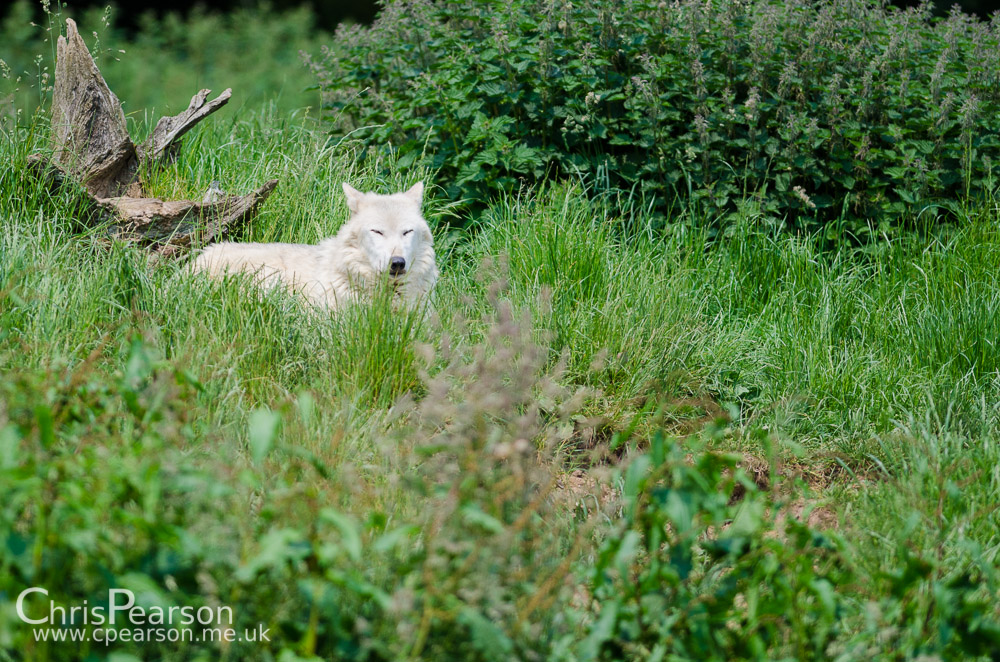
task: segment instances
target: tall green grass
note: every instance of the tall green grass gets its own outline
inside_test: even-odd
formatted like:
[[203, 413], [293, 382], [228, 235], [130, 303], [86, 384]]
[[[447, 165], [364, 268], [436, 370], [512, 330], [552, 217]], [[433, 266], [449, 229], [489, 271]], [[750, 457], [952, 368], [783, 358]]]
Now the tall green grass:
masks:
[[[499, 280], [512, 303], [532, 310], [533, 325], [544, 331], [552, 362], [566, 354], [566, 380], [601, 390], [599, 409], [619, 426], [646, 402], [704, 398], [738, 407], [736, 426], [764, 425], [817, 453], [836, 453], [863, 464], [880, 436], [894, 432], [908, 417], [933, 410], [943, 429], [971, 435], [992, 434], [997, 428], [998, 352], [992, 340], [1000, 335], [1000, 290], [993, 276], [1000, 267], [1000, 245], [994, 212], [970, 216], [941, 236], [885, 242], [857, 251], [823, 252], [813, 238], [774, 233], [749, 215], [726, 241], [710, 241], [695, 227], [680, 227], [666, 236], [621, 232], [613, 205], [589, 202], [578, 184], [555, 185], [496, 202], [473, 235], [453, 235], [447, 230], [448, 206], [432, 178], [426, 216], [438, 230], [443, 276], [435, 301], [435, 327], [361, 315], [356, 324], [373, 326], [363, 332], [338, 317], [304, 315], [300, 302], [271, 294], [259, 301], [231, 283], [219, 287], [175, 277], [173, 265], [150, 268], [140, 250], [74, 234], [73, 215], [79, 201], [68, 191], [53, 197], [23, 169], [33, 133], [23, 128], [7, 137], [7, 157], [16, 167], [4, 173], [4, 272], [10, 294], [22, 303], [5, 311], [19, 341], [33, 347], [29, 361], [57, 355], [80, 359], [105, 335], [126, 337], [138, 325], [159, 338], [169, 356], [184, 356], [208, 376], [217, 365], [264, 397], [321, 384], [343, 393], [354, 392], [372, 371], [385, 375], [391, 387], [372, 387], [391, 400], [415, 385], [414, 359], [407, 342], [388, 348], [386, 356], [365, 355], [378, 339], [395, 333], [433, 343], [445, 329], [459, 343], [481, 337], [488, 290]], [[192, 196], [220, 177], [228, 190], [245, 191], [266, 178], [279, 178], [279, 189], [238, 240], [314, 242], [335, 232], [348, 213], [338, 187], [341, 181], [384, 191], [397, 190], [427, 173], [400, 173], [391, 162], [361, 159], [350, 144], [331, 147], [307, 122], [263, 110], [235, 123], [213, 123], [192, 133], [177, 161], [155, 176], [152, 188], [165, 197]]]

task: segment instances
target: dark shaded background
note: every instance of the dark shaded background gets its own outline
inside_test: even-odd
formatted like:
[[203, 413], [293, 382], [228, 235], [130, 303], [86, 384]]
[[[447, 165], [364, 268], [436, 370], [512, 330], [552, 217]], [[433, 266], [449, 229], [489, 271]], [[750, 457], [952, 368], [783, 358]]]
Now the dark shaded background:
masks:
[[[269, 5], [278, 10], [306, 5], [311, 7], [316, 18], [318, 27], [332, 31], [342, 21], [370, 23], [378, 11], [378, 0], [270, 0]], [[207, 2], [203, 0], [148, 0], [144, 2], [130, 2], [126, 0], [119, 0], [116, 4], [115, 23], [127, 31], [136, 26], [139, 15], [147, 11], [153, 11], [160, 15], [172, 11], [185, 13], [195, 6], [217, 11], [224, 11], [242, 7], [257, 7], [260, 3], [256, 0], [215, 0]], [[939, 14], [945, 15], [953, 4], [957, 4], [964, 10], [984, 18], [1000, 8], [1000, 0], [962, 0], [956, 3], [951, 0], [936, 0], [935, 5]], [[67, 3], [70, 7], [102, 7], [112, 3], [107, 0], [74, 0]], [[0, 0], [0, 18], [5, 17], [11, 0]], [[918, 4], [916, 0], [895, 0], [892, 4], [899, 6], [910, 6]]]
[[[257, 0], [152, 0], [137, 2], [126, 0], [71, 0], [62, 4], [71, 8], [79, 8], [115, 6], [115, 24], [127, 32], [137, 27], [139, 16], [150, 10], [160, 16], [169, 12], [186, 13], [195, 7], [221, 12], [239, 8], [255, 8], [265, 4], [278, 11], [306, 5], [312, 8], [318, 27], [332, 31], [343, 21], [369, 23], [373, 20], [378, 8], [377, 0], [268, 0], [264, 2]], [[0, 20], [6, 16], [13, 0], [0, 0]], [[42, 13], [39, 2], [34, 2], [39, 6], [36, 13], [40, 20]], [[53, 8], [59, 0], [52, 0]]]
[[[953, 6], [957, 5], [964, 11], [978, 15], [981, 18], [987, 18], [994, 12], [1000, 10], [1000, 0], [962, 0], [958, 2], [954, 0], [935, 0], [934, 3], [937, 15], [946, 15]], [[919, 4], [917, 0], [893, 0], [890, 4], [901, 7], [915, 6]]]

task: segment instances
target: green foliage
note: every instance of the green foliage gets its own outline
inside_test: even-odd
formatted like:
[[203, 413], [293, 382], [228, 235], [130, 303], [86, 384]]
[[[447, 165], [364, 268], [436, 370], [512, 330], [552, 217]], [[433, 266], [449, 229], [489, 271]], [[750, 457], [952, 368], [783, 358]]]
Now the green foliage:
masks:
[[[201, 607], [217, 596], [198, 579], [203, 563], [235, 554], [233, 534], [239, 522], [218, 519], [231, 505], [232, 489], [196, 462], [189, 461], [195, 428], [185, 401], [202, 386], [185, 374], [152, 357], [138, 336], [118, 350], [108, 348], [120, 368], [109, 374], [95, 368], [96, 353], [90, 361], [45, 372], [8, 370], [0, 387], [0, 479], [5, 494], [0, 510], [0, 593], [10, 602], [27, 586], [45, 587], [50, 599], [62, 604], [91, 599], [95, 605], [107, 604], [107, 589], [124, 587], [149, 596], [154, 604]], [[12, 611], [0, 619], [0, 639], [9, 650], [15, 640], [27, 659], [62, 659], [57, 643], [35, 642]], [[81, 659], [102, 649], [92, 641], [75, 647]], [[209, 528], [204, 517], [217, 520]]]
[[168, 11], [161, 19], [148, 12], [140, 16], [140, 30], [128, 38], [115, 23], [119, 11], [113, 4], [96, 10], [74, 11], [57, 3], [43, 3], [46, 13], [39, 16], [36, 0], [18, 0], [9, 8], [0, 28], [0, 116], [46, 108], [51, 96], [54, 71], [55, 43], [66, 18], [74, 18], [112, 92], [121, 99], [126, 115], [135, 122], [151, 124], [161, 115], [181, 113], [199, 88], [211, 88], [217, 93], [232, 87], [233, 96], [227, 107], [217, 112], [216, 119], [232, 116], [238, 107], [258, 107], [272, 102], [285, 112], [319, 104], [317, 92], [306, 90], [315, 83], [300, 61], [299, 49], [315, 50], [330, 37], [315, 28], [313, 14], [306, 8], [279, 13], [262, 4], [225, 14], [196, 9], [187, 16]]
[[979, 478], [995, 473], [1000, 457], [1000, 446], [957, 435], [934, 433], [930, 415], [921, 420], [911, 420], [902, 431], [895, 454], [899, 475], [909, 477], [884, 481], [864, 495], [868, 506], [859, 511], [858, 529], [867, 533], [870, 546], [858, 559], [870, 578], [872, 598], [853, 642], [836, 648], [843, 658], [862, 656], [879, 639], [895, 651], [900, 659], [938, 654], [942, 659], [966, 659], [985, 656], [994, 661], [1000, 654], [999, 608], [994, 598], [1000, 581], [994, 537], [997, 531], [996, 500], [991, 490], [969, 489]]
[[[911, 479], [904, 484], [891, 479], [874, 491], [864, 526], [851, 530], [883, 536], [877, 543], [883, 566], [863, 567], [872, 559], [864, 541], [806, 525], [808, 512], [781, 498], [782, 490], [762, 491], [740, 466], [740, 456], [707, 450], [721, 439], [720, 428], [709, 426], [703, 439], [679, 445], [654, 434], [648, 453], [635, 458], [622, 475], [622, 517], [601, 547], [590, 570], [594, 597], [601, 607], [575, 659], [698, 660], [778, 660], [933, 659], [950, 660], [996, 658], [1000, 653], [1000, 611], [992, 598], [1000, 576], [979, 538], [983, 534], [992, 539], [997, 526], [983, 524], [995, 507], [977, 508], [978, 496], [960, 494], [956, 473], [970, 475], [992, 463], [996, 450], [974, 451], [960, 440], [927, 436], [912, 453]], [[917, 528], [928, 519], [937, 547], [916, 545]], [[888, 502], [902, 521], [884, 519]]]
[[[185, 277], [175, 264], [150, 264], [143, 249], [80, 231], [80, 196], [69, 187], [55, 192], [27, 171], [27, 156], [47, 144], [44, 116], [3, 123], [0, 145], [0, 272], [0, 658], [19, 660], [584, 660], [985, 660], [999, 657], [996, 497], [1000, 429], [998, 331], [1000, 249], [995, 202], [969, 207], [957, 228], [824, 253], [822, 238], [764, 228], [757, 198], [742, 201], [725, 242], [710, 239], [706, 215], [660, 233], [640, 193], [589, 199], [575, 182], [551, 184], [493, 201], [470, 236], [442, 231], [454, 212], [432, 184], [425, 210], [437, 237], [442, 275], [428, 319], [399, 314], [383, 301], [335, 315], [310, 310], [281, 290], [261, 294], [239, 278], [213, 283]], [[175, 161], [150, 177], [155, 192], [172, 197], [199, 195], [213, 178], [238, 191], [275, 176], [282, 184], [239, 240], [312, 242], [334, 233], [347, 215], [339, 182], [384, 192], [399, 190], [417, 176], [394, 157], [356, 148], [271, 110], [200, 125], [186, 137]], [[232, 606], [236, 629], [267, 628], [269, 642], [75, 645], [38, 642], [10, 605], [28, 585], [44, 585], [59, 604], [101, 603], [110, 587], [132, 588], [146, 605]], [[782, 473], [820, 477], [812, 491]], [[747, 469], [763, 455], [773, 471]]]
[[[660, 434], [653, 436], [649, 453], [635, 458], [623, 475], [623, 516], [599, 552], [593, 570], [593, 592], [602, 610], [584, 645], [579, 659], [764, 660], [781, 659], [826, 660], [828, 646], [842, 634], [842, 623], [850, 605], [838, 589], [856, 580], [843, 557], [844, 544], [836, 534], [815, 531], [790, 516], [780, 527], [774, 523], [779, 509], [738, 466], [739, 456], [706, 451], [698, 445], [669, 444]], [[736, 504], [730, 498], [738, 485], [745, 496]]]
[[1000, 80], [995, 63], [1000, 55], [998, 22], [981, 23], [956, 11], [943, 21], [931, 20], [929, 5], [905, 11], [867, 0], [843, 2], [656, 2], [652, 0], [560, 2], [409, 2], [389, 0], [372, 28], [344, 27], [322, 60], [313, 64], [323, 87], [334, 137], [361, 140], [369, 149], [397, 149], [403, 166], [424, 162], [437, 170], [450, 198], [471, 198], [477, 205], [547, 176], [584, 178], [595, 190], [614, 188], [635, 192], [663, 216], [685, 210], [701, 222], [726, 223], [742, 204], [764, 213], [771, 222], [801, 230], [822, 230], [829, 239], [878, 231], [924, 214], [937, 219], [937, 207], [954, 210], [959, 197], [978, 197], [997, 188], [994, 167], [1000, 159]]
[[[38, 641], [11, 613], [0, 618], [0, 639], [30, 660], [88, 659], [111, 654], [165, 659], [511, 660], [712, 660], [995, 659], [1000, 652], [1000, 612], [993, 598], [998, 586], [992, 497], [961, 494], [998, 461], [995, 441], [974, 448], [960, 438], [922, 433], [898, 478], [888, 478], [860, 501], [853, 537], [811, 527], [793, 501], [808, 493], [774, 483], [765, 491], [743, 470], [740, 455], [720, 450], [730, 433], [721, 419], [682, 443], [656, 432], [647, 448], [584, 493], [559, 490], [556, 451], [585, 394], [558, 385], [560, 373], [545, 370], [544, 350], [532, 340], [533, 330], [497, 299], [491, 334], [465, 355], [445, 353], [446, 368], [427, 380], [428, 397], [402, 406], [402, 424], [372, 442], [384, 459], [376, 477], [363, 457], [330, 462], [302, 447], [303, 438], [325, 433], [309, 426], [313, 413], [308, 397], [272, 410], [255, 409], [235, 438], [196, 429], [203, 385], [161, 358], [138, 336], [106, 357], [46, 374], [16, 370], [0, 386], [0, 475], [6, 490], [0, 513], [0, 592], [12, 597], [28, 586], [46, 586], [56, 604], [104, 604], [108, 588], [130, 588], [145, 606], [229, 606], [238, 632], [265, 627], [269, 641], [236, 643], [221, 649], [209, 642], [118, 642], [110, 647]], [[249, 453], [233, 441], [249, 439]], [[272, 454], [259, 453], [264, 438]]]

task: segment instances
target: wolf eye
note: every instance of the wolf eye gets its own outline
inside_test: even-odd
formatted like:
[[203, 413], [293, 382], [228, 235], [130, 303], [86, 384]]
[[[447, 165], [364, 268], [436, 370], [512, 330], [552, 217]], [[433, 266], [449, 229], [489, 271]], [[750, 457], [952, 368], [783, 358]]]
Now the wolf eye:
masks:
[[384, 236], [384, 233], [381, 231], [376, 229], [372, 229], [371, 231], [376, 234], [380, 236]]
[[413, 231], [414, 230], [410, 229], [405, 231], [402, 233], [404, 237], [405, 236], [413, 232]]

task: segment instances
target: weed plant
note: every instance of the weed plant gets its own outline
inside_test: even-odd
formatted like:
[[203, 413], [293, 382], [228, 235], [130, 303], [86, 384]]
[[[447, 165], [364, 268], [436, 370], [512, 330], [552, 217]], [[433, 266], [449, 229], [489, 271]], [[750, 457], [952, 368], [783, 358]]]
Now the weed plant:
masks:
[[687, 212], [693, 221], [717, 230], [746, 215], [746, 205], [775, 226], [818, 235], [830, 241], [866, 241], [896, 227], [953, 219], [961, 200], [986, 199], [998, 188], [994, 169], [1000, 155], [998, 19], [979, 21], [956, 10], [943, 20], [933, 18], [929, 2], [907, 10], [868, 0], [818, 2], [589, 1], [585, 2], [416, 2], [388, 1], [373, 26], [344, 26], [312, 64], [322, 84], [331, 133], [361, 140], [369, 150], [397, 150], [403, 167], [424, 163], [437, 170], [450, 199], [466, 199], [474, 210], [548, 176], [583, 179], [592, 189], [629, 191], [654, 211], [657, 225]]

